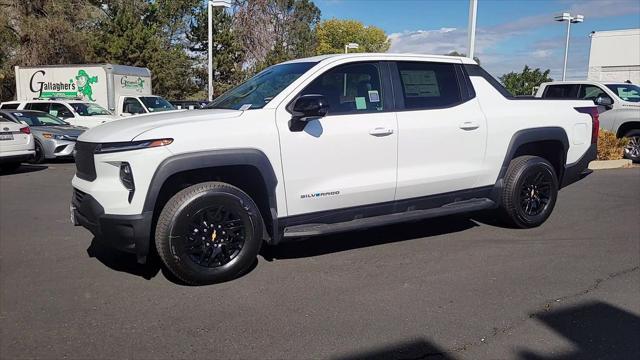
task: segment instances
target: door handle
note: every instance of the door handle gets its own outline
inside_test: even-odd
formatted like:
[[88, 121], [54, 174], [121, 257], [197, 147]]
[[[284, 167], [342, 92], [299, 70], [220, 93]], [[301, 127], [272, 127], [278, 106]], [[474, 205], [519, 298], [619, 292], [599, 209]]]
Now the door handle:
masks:
[[376, 127], [378, 128], [372, 129], [369, 132], [370, 135], [375, 136], [387, 136], [393, 134], [394, 130], [389, 128], [380, 127]]
[[460, 129], [467, 130], [474, 130], [478, 128], [479, 128], [479, 124], [473, 121], [468, 121], [461, 123], [459, 126]]

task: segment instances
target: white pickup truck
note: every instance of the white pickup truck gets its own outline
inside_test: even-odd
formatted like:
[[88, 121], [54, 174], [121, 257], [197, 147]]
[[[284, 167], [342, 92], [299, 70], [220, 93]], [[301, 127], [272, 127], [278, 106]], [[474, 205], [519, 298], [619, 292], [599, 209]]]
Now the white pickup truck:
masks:
[[583, 81], [561, 81], [541, 84], [535, 96], [544, 99], [560, 99], [589, 100], [598, 105], [600, 114], [599, 119], [601, 128], [616, 133], [618, 138], [626, 137], [630, 140], [624, 150], [625, 157], [635, 162], [640, 162], [640, 87], [634, 84], [605, 82]]
[[154, 241], [159, 257], [176, 276], [190, 284], [214, 283], [240, 276], [254, 261], [263, 242], [274, 245], [287, 240], [477, 210], [500, 209], [509, 225], [524, 228], [539, 226], [551, 215], [559, 189], [579, 179], [595, 156], [599, 116], [592, 101], [516, 99], [471, 59], [440, 56], [377, 54], [350, 54], [307, 58], [274, 65], [216, 99], [208, 109], [152, 115], [109, 123], [87, 131], [78, 139], [71, 211], [73, 223], [88, 228], [96, 237], [117, 248], [137, 254], [139, 262], [145, 261]]

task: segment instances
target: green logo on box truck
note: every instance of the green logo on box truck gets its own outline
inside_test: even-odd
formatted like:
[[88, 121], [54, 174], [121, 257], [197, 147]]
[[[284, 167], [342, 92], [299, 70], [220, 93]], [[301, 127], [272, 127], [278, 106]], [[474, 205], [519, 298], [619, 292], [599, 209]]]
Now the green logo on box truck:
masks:
[[134, 80], [129, 80], [127, 76], [123, 76], [120, 82], [122, 86], [122, 88], [129, 89], [133, 89], [137, 91], [138, 92], [142, 92], [144, 88], [144, 83], [145, 81], [140, 77], [138, 77]]
[[38, 94], [38, 98], [50, 98], [54, 97], [65, 98], [76, 98], [80, 97], [87, 100], [94, 101], [93, 94], [92, 84], [98, 83], [98, 76], [91, 76], [84, 70], [79, 70], [75, 78], [70, 79], [66, 82], [37, 81], [36, 75], [46, 76], [46, 72], [43, 70], [39, 70], [34, 72], [30, 80], [30, 90], [33, 92]]

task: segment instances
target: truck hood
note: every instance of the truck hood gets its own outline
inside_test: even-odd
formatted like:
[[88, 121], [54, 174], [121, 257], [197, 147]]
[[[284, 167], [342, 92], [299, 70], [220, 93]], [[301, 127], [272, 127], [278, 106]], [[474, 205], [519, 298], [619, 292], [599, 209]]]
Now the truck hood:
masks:
[[216, 109], [208, 109], [206, 110], [174, 111], [164, 112], [142, 116], [132, 117], [105, 123], [90, 129], [83, 133], [78, 139], [79, 141], [96, 143], [117, 142], [131, 141], [139, 135], [147, 131], [160, 127], [198, 121], [206, 121], [232, 118], [240, 116], [243, 112], [238, 110]]

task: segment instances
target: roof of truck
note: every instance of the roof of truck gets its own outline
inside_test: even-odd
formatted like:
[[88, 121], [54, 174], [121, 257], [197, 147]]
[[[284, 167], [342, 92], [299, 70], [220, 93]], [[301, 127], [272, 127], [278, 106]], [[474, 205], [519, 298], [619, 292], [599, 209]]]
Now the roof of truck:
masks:
[[453, 62], [458, 63], [460, 62], [468, 64], [477, 64], [474, 60], [467, 57], [439, 55], [417, 54], [382, 53], [351, 53], [349, 54], [331, 54], [297, 59], [285, 62], [286, 63], [315, 62], [321, 62], [327, 60], [356, 59], [366, 59], [368, 58], [380, 60], [434, 60], [434, 59], [445, 62]]
[[582, 80], [579, 80], [575, 81], [562, 81], [546, 82], [541, 84], [540, 86], [544, 85], [546, 86], [550, 85], [554, 85], [569, 84], [567, 85], [576, 84], [591, 84], [612, 85], [636, 85], [638, 84], [633, 84], [622, 82], [596, 81]]

